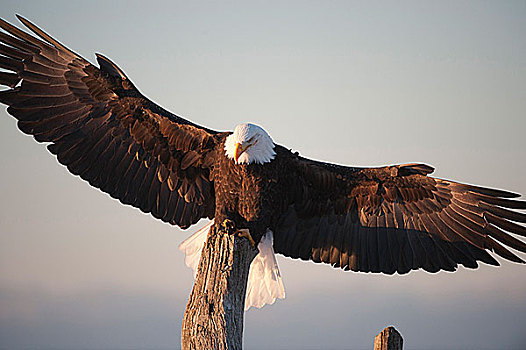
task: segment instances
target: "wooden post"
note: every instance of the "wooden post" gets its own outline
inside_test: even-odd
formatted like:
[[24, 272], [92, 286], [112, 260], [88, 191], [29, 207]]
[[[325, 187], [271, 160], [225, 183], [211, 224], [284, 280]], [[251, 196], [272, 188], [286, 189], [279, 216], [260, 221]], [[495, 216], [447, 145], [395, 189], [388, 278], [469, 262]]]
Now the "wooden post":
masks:
[[183, 318], [181, 344], [183, 350], [209, 350], [242, 349], [244, 308], [247, 282], [251, 262], [257, 254], [257, 250], [251, 245], [247, 239], [228, 234], [222, 227], [214, 225], [210, 230], [201, 257], [194, 285]]
[[403, 339], [399, 332], [392, 326], [386, 328], [375, 337], [374, 346], [374, 350], [403, 350]]

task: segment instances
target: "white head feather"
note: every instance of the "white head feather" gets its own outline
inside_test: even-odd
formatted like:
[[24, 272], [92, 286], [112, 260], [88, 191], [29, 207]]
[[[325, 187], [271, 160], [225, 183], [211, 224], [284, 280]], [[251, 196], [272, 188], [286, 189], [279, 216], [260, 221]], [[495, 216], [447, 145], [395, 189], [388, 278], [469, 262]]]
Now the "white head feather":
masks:
[[[226, 156], [230, 159], [234, 160], [237, 164], [249, 164], [254, 163], [261, 164], [269, 162], [274, 159], [276, 154], [274, 150], [275, 145], [272, 139], [265, 130], [258, 126], [253, 124], [245, 123], [236, 126], [233, 133], [226, 138], [224, 147]], [[238, 158], [235, 160], [236, 152], [236, 148], [238, 148]]]

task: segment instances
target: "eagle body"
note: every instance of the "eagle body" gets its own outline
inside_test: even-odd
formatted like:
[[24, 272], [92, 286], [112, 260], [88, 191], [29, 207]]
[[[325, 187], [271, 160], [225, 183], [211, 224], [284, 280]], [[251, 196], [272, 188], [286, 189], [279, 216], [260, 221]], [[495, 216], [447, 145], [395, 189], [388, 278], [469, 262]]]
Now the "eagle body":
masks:
[[203, 127], [167, 111], [142, 95], [121, 69], [106, 57], [96, 54], [99, 68], [73, 52], [27, 20], [18, 18], [34, 35], [27, 33], [0, 19], [0, 83], [8, 88], [0, 92], [0, 101], [8, 106], [7, 111], [18, 120], [18, 129], [43, 143], [69, 171], [125, 204], [133, 206], [167, 223], [187, 228], [204, 218], [213, 219], [217, 226], [227, 219], [233, 221], [237, 228], [248, 229], [257, 242], [270, 230], [273, 235], [273, 250], [285, 256], [327, 264], [347, 270], [400, 275], [419, 268], [430, 272], [455, 271], [459, 265], [476, 269], [479, 261], [498, 266], [491, 252], [513, 262], [524, 263], [511, 249], [525, 253], [526, 245], [519, 237], [526, 237], [526, 201], [517, 199], [519, 194], [430, 177], [433, 167], [422, 164], [395, 165], [376, 168], [358, 168], [311, 160], [275, 143], [263, 129], [252, 124], [240, 124], [231, 132], [220, 132]]
[[215, 197], [217, 202], [215, 217], [219, 223], [227, 219], [233, 220], [236, 224], [236, 227], [250, 228], [252, 232], [258, 231], [261, 236], [264, 232], [265, 226], [269, 226], [269, 217], [264, 214], [271, 214], [271, 206], [264, 204], [265, 193], [272, 191], [272, 184], [265, 175], [265, 171], [262, 166], [257, 164], [243, 165], [237, 165], [225, 156], [220, 156], [219, 166], [214, 173], [214, 180], [216, 193]]
[[278, 224], [277, 219], [286, 207], [288, 195], [283, 195], [291, 190], [292, 182], [290, 176], [281, 177], [280, 174], [287, 174], [291, 172], [289, 160], [292, 152], [281, 147], [277, 147], [277, 154], [275, 159], [268, 163], [262, 164], [236, 164], [223, 155], [218, 157], [218, 165], [213, 173], [216, 203], [215, 220], [220, 223], [227, 219], [232, 220], [240, 228], [248, 228], [254, 238], [258, 241], [268, 229], [274, 230]]

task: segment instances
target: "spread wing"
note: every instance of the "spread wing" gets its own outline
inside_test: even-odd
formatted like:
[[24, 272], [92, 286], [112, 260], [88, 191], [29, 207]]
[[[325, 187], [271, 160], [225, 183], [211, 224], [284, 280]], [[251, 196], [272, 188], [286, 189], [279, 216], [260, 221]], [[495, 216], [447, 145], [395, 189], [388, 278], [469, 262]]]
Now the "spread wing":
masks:
[[421, 164], [398, 165], [379, 168], [353, 168], [312, 161], [301, 157], [292, 157], [291, 164], [295, 185], [291, 191], [290, 204], [274, 229], [275, 251], [289, 257], [327, 263], [346, 270], [403, 274], [421, 268], [432, 273], [441, 270], [454, 271], [459, 264], [476, 269], [478, 260], [495, 266], [499, 263], [486, 251], [491, 251], [511, 261], [525, 263], [520, 259], [501, 244], [526, 253], [526, 244], [512, 235], [526, 236], [526, 227], [516, 223], [526, 223], [526, 214], [511, 209], [526, 210], [526, 201], [509, 199], [519, 196], [509, 192], [479, 187], [428, 177], [434, 168]]
[[0, 26], [5, 32], [0, 32], [0, 67], [5, 70], [0, 72], [0, 84], [12, 88], [0, 92], [0, 101], [9, 106], [7, 111], [17, 119], [20, 130], [32, 136], [39, 142], [49, 143], [48, 148], [71, 172], [125, 204], [132, 205], [164, 221], [185, 228], [204, 217], [213, 217], [215, 206], [213, 188], [209, 175], [214, 161], [216, 147], [222, 134], [198, 126], [163, 109], [143, 96], [116, 65], [102, 55], [96, 55], [101, 68], [96, 67], [59, 43], [27, 20], [19, 17], [23, 24], [43, 40], [38, 39], [0, 19]]

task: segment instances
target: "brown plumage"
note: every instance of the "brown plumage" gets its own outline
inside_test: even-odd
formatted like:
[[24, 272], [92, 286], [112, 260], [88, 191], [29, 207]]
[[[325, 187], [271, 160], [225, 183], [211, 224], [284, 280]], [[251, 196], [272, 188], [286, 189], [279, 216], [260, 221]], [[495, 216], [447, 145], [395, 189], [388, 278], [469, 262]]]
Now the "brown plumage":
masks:
[[71, 172], [125, 204], [132, 205], [166, 222], [186, 228], [203, 218], [230, 219], [240, 227], [247, 227], [257, 240], [269, 229], [273, 230], [275, 251], [286, 256], [330, 264], [347, 270], [403, 274], [420, 267], [432, 273], [441, 270], [454, 271], [459, 264], [472, 268], [477, 267], [477, 261], [498, 265], [488, 250], [514, 262], [524, 262], [505, 246], [526, 253], [526, 244], [512, 235], [526, 236], [526, 214], [517, 210], [526, 210], [526, 202], [514, 199], [517, 194], [428, 177], [434, 168], [421, 164], [398, 165], [379, 168], [354, 168], [313, 161], [299, 156], [280, 146], [275, 145], [276, 159], [264, 164], [236, 164], [225, 155], [224, 144], [229, 133], [206, 129], [166, 111], [142, 95], [118, 67], [103, 55], [97, 55], [98, 68], [65, 47], [20, 16], [21, 22], [43, 40], [26, 33], [4, 21], [0, 23], [5, 32], [0, 33], [0, 67], [9, 72], [0, 72], [0, 83], [11, 88], [0, 92], [0, 101], [9, 106], [7, 111], [17, 119], [19, 128], [40, 142], [48, 143], [48, 148]]
[[486, 250], [491, 251], [511, 261], [524, 263], [521, 259], [504, 247], [501, 243], [522, 252], [526, 252], [526, 244], [508, 233], [526, 236], [526, 228], [511, 221], [526, 223], [526, 214], [504, 208], [526, 209], [526, 202], [510, 199], [519, 195], [513, 193], [452, 182], [426, 176], [434, 170], [423, 164], [411, 164], [369, 169], [356, 169], [313, 162], [303, 158], [292, 161], [297, 163], [299, 181], [295, 185], [302, 194], [291, 204], [274, 231], [276, 252], [292, 257], [322, 262], [353, 271], [392, 273], [397, 272], [401, 274], [421, 268], [433, 273], [441, 270], [454, 271], [459, 264], [476, 269], [478, 260], [493, 265], [499, 264]]

